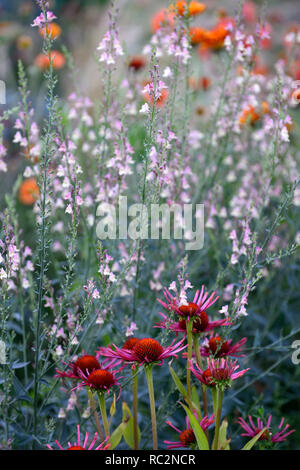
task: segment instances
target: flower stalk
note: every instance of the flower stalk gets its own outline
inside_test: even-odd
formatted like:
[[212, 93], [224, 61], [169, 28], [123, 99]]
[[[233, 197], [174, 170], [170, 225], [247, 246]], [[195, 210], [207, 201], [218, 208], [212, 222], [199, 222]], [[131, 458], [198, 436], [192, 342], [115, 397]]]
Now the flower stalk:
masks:
[[158, 449], [157, 438], [157, 427], [156, 418], [155, 401], [153, 383], [153, 375], [152, 368], [153, 368], [152, 364], [145, 367], [145, 371], [148, 387], [150, 406], [151, 416], [152, 426], [153, 446], [153, 450], [157, 450]]

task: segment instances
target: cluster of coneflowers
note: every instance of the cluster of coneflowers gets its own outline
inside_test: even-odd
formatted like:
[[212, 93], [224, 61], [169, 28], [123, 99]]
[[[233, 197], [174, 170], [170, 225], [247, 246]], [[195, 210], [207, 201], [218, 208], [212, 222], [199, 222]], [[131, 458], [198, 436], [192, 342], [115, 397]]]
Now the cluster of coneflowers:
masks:
[[[228, 448], [230, 439], [220, 435], [223, 395], [225, 390], [231, 386], [233, 381], [243, 376], [249, 369], [240, 370], [236, 359], [231, 357], [243, 357], [242, 349], [247, 339], [243, 338], [233, 345], [232, 339], [225, 339], [215, 332], [215, 328], [230, 326], [230, 321], [226, 319], [212, 321], [206, 312], [218, 299], [214, 291], [210, 296], [203, 286], [196, 292], [192, 301], [187, 301], [185, 287], [178, 296], [176, 286], [173, 282], [170, 287], [176, 291], [174, 296], [168, 288], [164, 290], [165, 301], [159, 300], [160, 304], [167, 310], [167, 314], [160, 313], [164, 320], [154, 326], [167, 329], [172, 332], [183, 333], [183, 339], [173, 340], [168, 347], [162, 346], [159, 341], [151, 337], [145, 338], [129, 337], [121, 347], [115, 345], [99, 348], [95, 355], [84, 354], [66, 365], [63, 371], [57, 370], [57, 377], [73, 379], [76, 384], [73, 389], [86, 388], [94, 415], [99, 438], [103, 441], [96, 449], [113, 449], [121, 439], [115, 440], [107, 414], [105, 398], [112, 389], [119, 389], [118, 398], [121, 392], [122, 372], [125, 367], [131, 367], [132, 373], [133, 435], [134, 448], [138, 450], [140, 435], [138, 420], [138, 368], [143, 368], [147, 379], [152, 427], [153, 449], [158, 450], [155, 395], [153, 377], [153, 367], [157, 365], [162, 366], [167, 358], [178, 358], [179, 352], [186, 361], [186, 386], [178, 376], [170, 363], [170, 371], [174, 381], [185, 403], [181, 403], [186, 413], [186, 429], [180, 430], [169, 421], [166, 423], [179, 433], [177, 441], [164, 441], [168, 449], [185, 448], [206, 450], [211, 449], [216, 450]], [[256, 426], [249, 415], [249, 424], [243, 419], [239, 417], [239, 423], [246, 432], [241, 435], [252, 437], [248, 444], [248, 449], [258, 441], [270, 443], [281, 442], [295, 430], [289, 430], [289, 424], [284, 425], [284, 419], [280, 422], [279, 431], [273, 435], [271, 428], [271, 415], [265, 424], [258, 417]], [[88, 439], [87, 435], [83, 446], [80, 445], [80, 433], [78, 429], [78, 442], [72, 446], [69, 442], [69, 450], [86, 448]], [[104, 433], [102, 429], [95, 404], [94, 395], [98, 398]], [[192, 383], [192, 376], [201, 389], [201, 398]], [[213, 405], [211, 414], [208, 394], [211, 393]], [[213, 438], [208, 433], [214, 424]], [[96, 441], [96, 436], [89, 447], [93, 447]]]
[[[27, 315], [38, 307], [34, 320], [33, 437], [39, 436], [38, 418], [55, 386], [40, 405], [40, 383], [55, 361], [63, 364], [56, 377], [60, 380], [72, 382], [68, 409], [73, 410], [77, 392], [86, 391], [96, 433], [90, 438], [88, 433], [82, 436], [78, 425], [76, 442], [66, 444], [69, 450], [113, 450], [132, 426], [132, 447], [138, 450], [140, 441], [138, 392], [140, 371], [144, 371], [148, 387], [154, 449], [158, 448], [154, 367], [169, 364], [170, 374], [178, 390], [178, 401], [186, 414], [185, 428], [180, 429], [169, 419], [166, 428], [174, 429], [174, 441], [163, 440], [167, 448], [214, 449], [229, 448], [230, 442], [222, 404], [226, 390], [250, 369], [240, 370], [237, 358], [242, 357], [246, 337], [235, 342], [231, 337], [231, 327], [239, 318], [247, 315], [246, 307], [249, 295], [260, 275], [250, 269], [259, 265], [259, 256], [270, 240], [272, 249], [283, 248], [278, 239], [268, 239], [262, 248], [256, 244], [256, 235], [251, 228], [272, 198], [277, 198], [286, 186], [285, 177], [272, 186], [269, 182], [281, 173], [294, 178], [297, 174], [295, 162], [288, 150], [293, 124], [288, 111], [292, 78], [299, 78], [299, 63], [293, 60], [292, 52], [300, 40], [297, 28], [288, 34], [284, 45], [286, 55], [291, 54], [291, 61], [279, 60], [276, 66], [282, 88], [272, 94], [269, 89], [276, 86], [277, 78], [268, 76], [257, 53], [257, 47], [268, 48], [270, 43], [270, 25], [257, 25], [258, 17], [247, 1], [244, 10], [246, 28], [224, 11], [209, 29], [193, 23], [207, 8], [199, 1], [178, 1], [154, 15], [151, 22], [152, 36], [141, 55], [126, 57], [116, 23], [115, 7], [109, 13], [109, 28], [96, 50], [103, 75], [103, 112], [98, 115], [97, 106], [77, 89], [69, 95], [62, 115], [59, 111], [54, 92], [56, 80], [53, 72], [66, 66], [66, 57], [54, 45], [62, 31], [45, 0], [37, 0], [42, 12], [31, 25], [44, 41], [44, 51], [34, 59], [34, 66], [45, 73], [48, 90], [48, 119], [45, 133], [36, 123], [34, 110], [28, 98], [25, 69], [19, 64], [21, 100], [14, 125], [13, 142], [24, 156], [25, 168], [17, 193], [18, 202], [32, 211], [39, 225], [39, 260], [32, 251], [20, 238], [12, 203], [2, 220], [4, 237], [0, 242], [0, 280], [4, 293], [1, 309], [5, 311], [4, 324], [8, 322], [11, 303], [10, 293], [17, 294], [21, 312], [25, 389], [30, 389]], [[140, 282], [141, 265], [146, 259], [141, 245], [132, 249], [120, 241], [114, 258], [106, 248], [97, 247], [98, 279], [91, 278], [93, 253], [92, 232], [95, 226], [95, 206], [101, 202], [117, 204], [117, 197], [129, 188], [128, 177], [143, 172], [142, 200], [188, 203], [198, 190], [197, 166], [206, 170], [199, 189], [206, 196], [206, 230], [215, 231], [220, 221], [229, 242], [229, 267], [233, 269], [251, 260], [241, 272], [239, 282], [230, 281], [224, 288], [222, 297], [225, 303], [219, 312], [225, 317], [216, 321], [208, 311], [219, 300], [215, 292], [209, 294], [203, 286], [190, 301], [185, 291], [192, 286], [186, 281], [184, 289], [177, 290], [175, 282], [163, 291], [161, 321], [153, 326], [167, 338], [167, 346], [155, 337], [131, 337], [138, 328], [135, 316], [124, 321], [126, 341], [75, 356], [91, 325], [103, 325], [111, 302], [111, 287], [121, 283], [120, 298], [135, 299]], [[213, 125], [205, 137], [199, 130], [198, 123], [188, 122], [189, 93], [194, 97], [200, 89], [204, 94], [211, 88], [214, 78], [192, 76], [190, 66], [193, 51], [203, 61], [222, 49], [229, 57], [229, 65], [219, 99], [212, 99]], [[244, 436], [251, 439], [244, 447], [248, 449], [257, 443], [266, 448], [283, 441], [293, 432], [282, 418], [275, 432], [271, 429], [271, 414], [267, 419], [260, 417], [238, 418]], [[132, 411], [123, 403], [124, 420], [114, 428], [116, 411], [126, 369], [130, 369], [132, 376]], [[49, 231], [52, 255], [66, 259], [62, 289], [57, 289], [58, 280], [46, 278]], [[137, 163], [130, 133], [135, 123], [142, 120], [147, 132], [142, 170]], [[167, 268], [161, 259], [149, 283], [151, 290], [160, 291]], [[126, 73], [122, 79], [122, 96], [118, 95], [112, 77], [119, 62], [125, 56]], [[236, 186], [227, 205], [227, 188], [214, 185], [219, 169], [215, 162], [224, 163], [226, 185]], [[81, 223], [84, 228], [86, 251], [84, 271], [75, 276], [76, 263], [81, 268], [82, 243], [77, 231]], [[258, 161], [250, 166], [247, 155], [257, 149], [268, 156], [265, 167]], [[181, 74], [185, 77], [185, 110], [177, 116], [176, 99], [182, 93]], [[8, 152], [0, 139], [0, 171], [7, 172], [6, 157]], [[208, 112], [203, 106], [195, 106], [195, 114], [198, 118]], [[37, 295], [32, 277], [39, 267]], [[185, 374], [177, 375], [175, 367], [185, 363]], [[107, 412], [107, 398], [112, 399], [110, 419]], [[11, 398], [8, 385], [2, 403]], [[172, 245], [174, 258], [183, 253]], [[172, 334], [181, 335], [180, 339], [168, 340]], [[276, 167], [274, 147], [280, 157]], [[50, 325], [43, 321], [48, 314]], [[226, 137], [230, 136], [230, 151]], [[59, 449], [65, 448], [56, 440]], [[299, 196], [294, 203], [299, 206]]]

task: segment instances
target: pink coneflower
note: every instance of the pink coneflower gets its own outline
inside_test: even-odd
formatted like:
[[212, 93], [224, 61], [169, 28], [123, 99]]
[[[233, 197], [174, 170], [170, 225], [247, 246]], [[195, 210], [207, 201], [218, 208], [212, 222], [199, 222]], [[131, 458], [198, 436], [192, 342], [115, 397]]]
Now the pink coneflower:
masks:
[[211, 335], [210, 338], [205, 340], [202, 345], [200, 349], [201, 356], [208, 356], [212, 355], [215, 357], [225, 357], [227, 356], [242, 357], [245, 355], [241, 354], [241, 349], [247, 340], [246, 336], [236, 343], [237, 344], [232, 345], [232, 339], [226, 340], [222, 339], [219, 335]]
[[91, 355], [82, 355], [75, 361], [69, 363], [67, 367], [66, 371], [62, 371], [56, 370], [57, 374], [56, 377], [62, 377], [80, 380], [82, 380], [82, 376], [90, 373], [97, 369], [101, 369], [101, 365], [95, 356]]
[[164, 359], [174, 356], [177, 357], [177, 353], [186, 348], [186, 345], [182, 345], [184, 341], [184, 338], [176, 344], [174, 340], [169, 347], [164, 348], [157, 340], [150, 338], [145, 338], [137, 341], [132, 349], [119, 348], [116, 346], [106, 348], [102, 348], [99, 350], [100, 354], [109, 358], [121, 360], [128, 363], [136, 364], [140, 366], [144, 364], [158, 363], [161, 365]]
[[85, 375], [81, 373], [81, 378], [82, 382], [75, 388], [85, 387], [89, 387], [91, 389], [99, 392], [103, 392], [108, 391], [114, 386], [119, 385], [118, 379], [116, 377], [119, 371], [103, 369], [97, 369]]
[[164, 288], [164, 295], [167, 302], [164, 302], [159, 299], [158, 300], [162, 306], [169, 310], [173, 311], [183, 318], [196, 317], [201, 317], [201, 313], [206, 311], [210, 307], [218, 300], [219, 296], [215, 296], [215, 291], [208, 297], [208, 292], [205, 292], [204, 286], [202, 286], [201, 291], [197, 290], [193, 300], [193, 302], [188, 302], [182, 303], [172, 295], [168, 289]]
[[[190, 425], [188, 417], [186, 417], [186, 428], [182, 432], [169, 421], [166, 421], [166, 423], [179, 433], [179, 441], [171, 442], [173, 441], [164, 441], [165, 444], [168, 444], [168, 450], [173, 449], [185, 447], [183, 448], [194, 448], [197, 442], [194, 432]], [[203, 431], [206, 431], [209, 427], [214, 421], [214, 414], [209, 418], [206, 416], [201, 420], [200, 425]], [[197, 417], [196, 413], [194, 412], [195, 417]]]
[[278, 427], [279, 430], [280, 431], [273, 435], [270, 429], [271, 423], [272, 415], [269, 415], [266, 426], [260, 418], [257, 418], [257, 424], [255, 425], [252, 418], [249, 414], [248, 418], [250, 423], [249, 425], [244, 419], [240, 418], [239, 417], [238, 421], [241, 426], [246, 432], [241, 434], [241, 436], [245, 436], [253, 438], [264, 428], [267, 427], [268, 429], [260, 436], [259, 441], [270, 441], [274, 443], [279, 442], [285, 441], [287, 437], [296, 430], [289, 430], [290, 424], [284, 424], [284, 418], [282, 418]]
[[[212, 330], [217, 327], [230, 325], [230, 322], [226, 319], [218, 320], [214, 321], [210, 321], [206, 313], [207, 312], [201, 312], [198, 317], [193, 317], [191, 320], [193, 323], [192, 333], [197, 334], [205, 333]], [[160, 316], [164, 319], [161, 322], [156, 324], [155, 327], [158, 328], [168, 329], [177, 333], [180, 332], [185, 333], [187, 332], [186, 325], [186, 320], [187, 319], [183, 318], [178, 321], [174, 322], [170, 321], [166, 315], [160, 312]]]
[[244, 375], [249, 369], [245, 369], [238, 372], [234, 372], [239, 368], [237, 361], [233, 361], [227, 358], [225, 360], [224, 358], [218, 359], [207, 358], [207, 370], [202, 370], [196, 363], [195, 365], [189, 360], [190, 369], [198, 380], [200, 380], [204, 385], [209, 386], [218, 386], [224, 388], [230, 386], [232, 381]]
[[[82, 444], [81, 443], [81, 438], [80, 427], [81, 426], [77, 425], [77, 441], [72, 445], [69, 441], [68, 445], [69, 446], [65, 449], [64, 449], [57, 440], [55, 441], [59, 449], [62, 450], [105, 450], [109, 448], [110, 444], [107, 444], [107, 439], [95, 448], [94, 447], [96, 442], [98, 438], [98, 434], [96, 432], [93, 439], [89, 445], [88, 444], [89, 436], [88, 432], [86, 432], [84, 440]], [[54, 450], [48, 443], [47, 445], [48, 449], [53, 450]]]

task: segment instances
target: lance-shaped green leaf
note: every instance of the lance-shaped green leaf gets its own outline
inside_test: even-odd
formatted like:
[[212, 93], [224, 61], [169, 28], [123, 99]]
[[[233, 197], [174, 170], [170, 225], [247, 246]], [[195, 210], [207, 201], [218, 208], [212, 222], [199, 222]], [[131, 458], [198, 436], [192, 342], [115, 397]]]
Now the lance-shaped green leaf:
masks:
[[[134, 421], [132, 415], [128, 406], [124, 401], [122, 406], [123, 412], [123, 420], [124, 428], [123, 435], [126, 442], [129, 446], [130, 448], [134, 449], [135, 446], [134, 441]], [[141, 436], [140, 430], [138, 427], [138, 443], [140, 442]]]
[[174, 382], [176, 386], [179, 391], [183, 396], [186, 400], [187, 394], [187, 392], [183, 384], [176, 373], [175, 372], [173, 368], [169, 364], [169, 368]]
[[181, 404], [186, 412], [187, 415], [191, 426], [194, 432], [199, 450], [209, 450], [209, 445], [206, 436], [199, 423], [192, 412], [190, 411], [188, 407], [181, 403]]
[[228, 423], [227, 419], [224, 419], [220, 427], [219, 434], [219, 444], [220, 450], [230, 450], [230, 448], [229, 444], [231, 440], [232, 439], [227, 439], [227, 433]]
[[120, 442], [123, 436], [124, 431], [125, 427], [125, 423], [122, 422], [114, 431], [111, 435], [109, 439], [109, 443], [110, 445], [109, 449], [111, 450], [115, 449]]
[[255, 436], [249, 441], [246, 444], [241, 450], [251, 450], [252, 448], [262, 435], [267, 429], [267, 427], [265, 427]]

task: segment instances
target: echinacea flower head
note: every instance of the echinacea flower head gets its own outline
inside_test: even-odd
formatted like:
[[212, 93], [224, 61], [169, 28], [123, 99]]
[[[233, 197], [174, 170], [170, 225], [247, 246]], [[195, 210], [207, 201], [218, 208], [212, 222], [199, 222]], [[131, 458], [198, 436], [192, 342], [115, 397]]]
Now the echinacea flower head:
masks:
[[230, 356], [239, 357], [243, 357], [243, 354], [241, 354], [241, 349], [246, 342], [248, 338], [243, 338], [235, 344], [232, 344], [232, 339], [226, 340], [222, 339], [219, 335], [211, 335], [210, 338], [205, 340], [201, 348], [200, 347], [201, 356], [209, 356], [211, 355], [218, 358], [221, 357]]
[[231, 386], [232, 381], [244, 375], [249, 369], [245, 369], [237, 372], [235, 371], [240, 368], [236, 361], [226, 358], [217, 359], [207, 358], [207, 369], [203, 370], [197, 364], [193, 364], [193, 362], [189, 360], [189, 368], [198, 380], [199, 380], [205, 385], [224, 389]]
[[[61, 450], [106, 450], [109, 448], [110, 444], [107, 443], [107, 439], [100, 444], [96, 447], [95, 446], [96, 443], [98, 438], [98, 434], [96, 432], [94, 436], [94, 437], [90, 443], [89, 445], [88, 443], [89, 439], [89, 435], [87, 431], [86, 433], [83, 442], [81, 440], [81, 436], [80, 427], [81, 426], [77, 425], [77, 440], [73, 445], [69, 442], [67, 448], [63, 448], [59, 442], [57, 440], [55, 441], [60, 451]], [[48, 449], [53, 450], [55, 450], [50, 446], [52, 445], [47, 444]]]
[[82, 355], [75, 361], [69, 363], [66, 371], [61, 371], [57, 370], [57, 377], [69, 378], [73, 379], [82, 380], [82, 376], [84, 376], [96, 370], [101, 369], [100, 363], [96, 357], [92, 355]]
[[173, 341], [170, 346], [165, 348], [156, 340], [152, 338], [144, 338], [139, 340], [134, 343], [135, 338], [132, 338], [124, 344], [128, 343], [126, 347], [119, 348], [116, 346], [106, 348], [102, 348], [99, 350], [99, 354], [111, 359], [117, 359], [129, 364], [135, 364], [139, 366], [146, 364], [150, 364], [157, 363], [162, 364], [164, 359], [171, 357], [177, 357], [177, 353], [178, 353], [187, 347], [183, 343], [184, 339], [176, 343]]
[[260, 436], [259, 441], [268, 441], [274, 443], [281, 442], [285, 441], [287, 437], [296, 430], [290, 430], [290, 424], [284, 424], [285, 419], [282, 418], [278, 427], [279, 431], [273, 435], [271, 428], [271, 424], [272, 416], [270, 414], [265, 425], [262, 419], [258, 418], [256, 424], [254, 422], [252, 416], [248, 415], [249, 424], [243, 419], [239, 417], [238, 421], [241, 426], [246, 432], [241, 434], [241, 436], [254, 437], [261, 432], [263, 428], [267, 427], [267, 430]]
[[[164, 441], [164, 443], [168, 445], [168, 449], [184, 448], [188, 448], [195, 449], [197, 444], [196, 437], [192, 428], [189, 421], [188, 417], [186, 417], [186, 428], [181, 431], [176, 427], [169, 421], [165, 422], [170, 426], [179, 433], [179, 440], [174, 442], [175, 441]], [[205, 431], [213, 424], [214, 420], [214, 414], [209, 419], [206, 415], [199, 423], [203, 431]], [[197, 418], [196, 412], [194, 412], [195, 417]]]
[[181, 317], [183, 318], [196, 317], [201, 318], [201, 313], [206, 311], [210, 307], [218, 300], [219, 296], [215, 296], [215, 291], [209, 297], [207, 291], [206, 293], [203, 285], [201, 291], [197, 290], [192, 302], [183, 301], [173, 296], [168, 289], [164, 288], [164, 294], [166, 301], [162, 301], [158, 299], [159, 303], [169, 311], [173, 311]]
[[192, 302], [183, 301], [179, 298], [172, 296], [169, 290], [165, 289], [164, 294], [166, 301], [162, 301], [158, 299], [159, 303], [168, 310], [173, 312], [178, 315], [179, 319], [175, 322], [169, 321], [166, 315], [162, 313], [160, 313], [163, 319], [162, 323], [157, 324], [156, 327], [169, 329], [173, 331], [186, 333], [186, 325], [187, 321], [193, 321], [193, 326], [192, 330], [194, 334], [210, 331], [216, 327], [230, 324], [228, 320], [226, 319], [214, 321], [210, 321], [206, 312], [206, 310], [214, 304], [219, 298], [214, 292], [209, 296], [202, 285], [201, 291], [197, 290]]
[[22, 204], [27, 205], [29, 206], [34, 204], [39, 197], [40, 195], [40, 191], [36, 181], [35, 178], [31, 178], [24, 180], [21, 184], [19, 190], [19, 199]]

